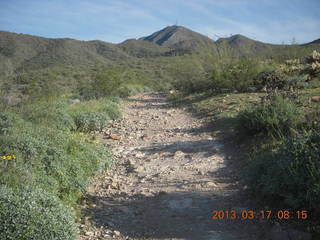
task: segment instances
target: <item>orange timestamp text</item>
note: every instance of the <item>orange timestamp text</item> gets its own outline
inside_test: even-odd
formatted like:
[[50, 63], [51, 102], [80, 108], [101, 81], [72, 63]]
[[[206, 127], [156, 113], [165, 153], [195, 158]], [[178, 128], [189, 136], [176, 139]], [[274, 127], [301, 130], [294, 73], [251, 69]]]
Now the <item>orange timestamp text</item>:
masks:
[[237, 220], [235, 219], [244, 220], [255, 220], [264, 219], [268, 220], [269, 219], [288, 220], [297, 219], [304, 220], [308, 219], [309, 216], [308, 211], [304, 210], [298, 210], [294, 211], [290, 210], [262, 210], [258, 211], [250, 210], [244, 210], [240, 211], [232, 210], [213, 210], [211, 213], [211, 217], [209, 217], [213, 220]]

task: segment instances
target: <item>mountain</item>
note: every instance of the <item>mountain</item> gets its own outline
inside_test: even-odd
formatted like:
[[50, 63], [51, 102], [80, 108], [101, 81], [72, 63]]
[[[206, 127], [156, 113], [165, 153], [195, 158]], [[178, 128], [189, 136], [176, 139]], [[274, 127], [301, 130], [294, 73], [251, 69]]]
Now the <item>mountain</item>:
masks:
[[227, 38], [221, 38], [216, 41], [217, 44], [221, 44], [225, 43], [233, 47], [237, 47], [240, 48], [244, 46], [245, 45], [253, 45], [268, 46], [272, 46], [272, 44], [265, 43], [254, 40], [239, 34], [237, 34]]
[[252, 57], [273, 58], [277, 56], [279, 57], [282, 56], [282, 58], [288, 58], [304, 56], [308, 55], [313, 49], [320, 50], [320, 45], [318, 40], [312, 42], [307, 44], [298, 45], [294, 45], [274, 44], [266, 43], [254, 40], [239, 34], [226, 38], [221, 38], [216, 41], [218, 48], [230, 48], [234, 55]]
[[14, 33], [4, 31], [0, 31], [0, 75], [7, 75], [14, 72], [24, 71], [49, 67], [58, 65], [71, 66], [91, 66], [97, 63], [108, 64], [113, 64], [119, 62], [133, 62], [138, 58], [146, 64], [153, 58], [157, 60], [158, 57], [168, 57], [193, 53], [209, 56], [213, 59], [217, 59], [222, 56], [228, 55], [236, 57], [241, 56], [265, 58], [278, 58], [282, 59], [305, 56], [309, 54], [313, 50], [320, 50], [320, 39], [314, 41], [307, 44], [299, 45], [278, 45], [259, 42], [238, 34], [227, 38], [221, 38], [215, 42], [211, 39], [201, 34], [181, 26], [174, 25], [167, 27], [148, 36], [137, 39], [129, 39], [119, 44], [113, 44], [97, 40], [93, 41], [83, 41], [67, 38], [54, 39]]
[[91, 65], [97, 62], [109, 63], [115, 61], [127, 59], [130, 59], [131, 57], [114, 44], [108, 43], [101, 41], [81, 41], [67, 38], [57, 39], [52, 39], [22, 34], [0, 31], [0, 72], [1, 70], [1, 63], [5, 62], [11, 66], [14, 70], [19, 69], [25, 69], [47, 67], [58, 64], [75, 65]]
[[221, 38], [216, 41], [216, 44], [220, 47], [224, 46], [230, 48], [239, 55], [244, 56], [257, 54], [268, 51], [272, 51], [278, 48], [279, 48], [280, 45], [265, 43], [251, 39], [242, 35], [238, 34], [232, 36], [228, 38]]
[[181, 26], [169, 26], [148, 36], [139, 39], [142, 40], [152, 42], [162, 46], [168, 47], [171, 49], [195, 49], [202, 46], [214, 46], [215, 44], [213, 40], [203, 35]]
[[119, 44], [118, 43], [118, 47], [122, 49], [123, 51], [132, 56], [141, 58], [142, 57], [157, 57], [165, 55], [170, 52], [170, 48], [163, 46], [161, 46], [155, 43], [147, 41], [133, 39], [129, 39], [125, 41]]

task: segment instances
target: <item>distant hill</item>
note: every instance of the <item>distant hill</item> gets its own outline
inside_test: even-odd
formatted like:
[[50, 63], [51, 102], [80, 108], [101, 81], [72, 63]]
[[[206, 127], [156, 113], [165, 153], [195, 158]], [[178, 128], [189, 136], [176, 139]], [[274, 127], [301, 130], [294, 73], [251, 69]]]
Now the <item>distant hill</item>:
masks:
[[232, 36], [228, 38], [221, 38], [216, 41], [216, 44], [221, 47], [222, 46], [227, 46], [234, 50], [237, 54], [242, 55], [247, 55], [258, 54], [262, 52], [271, 51], [278, 48], [281, 48], [281, 46], [262, 42], [254, 40], [239, 34]]
[[98, 62], [102, 62], [106, 63], [119, 60], [130, 59], [129, 55], [113, 44], [100, 41], [81, 41], [67, 38], [59, 39], [52, 39], [8, 32], [0, 31], [0, 71], [1, 69], [1, 62], [10, 63], [10, 66], [15, 69], [23, 69], [47, 67], [58, 64], [77, 65], [90, 65]]
[[280, 55], [283, 59], [298, 56], [305, 56], [315, 49], [320, 50], [320, 39], [314, 41], [307, 44], [299, 45], [278, 45], [265, 43], [253, 40], [241, 35], [235, 35], [228, 38], [221, 38], [215, 42], [211, 39], [201, 34], [181, 26], [174, 25], [167, 27], [148, 36], [137, 39], [129, 39], [119, 44], [113, 44], [97, 40], [93, 41], [81, 41], [68, 38], [52, 39], [24, 34], [20, 34], [3, 31], [0, 31], [0, 74], [6, 74], [23, 70], [36, 69], [58, 65], [83, 66], [90, 66], [96, 63], [111, 64], [121, 61], [130, 62], [137, 58], [149, 60], [151, 58], [168, 57], [193, 53], [197, 53], [209, 55], [214, 58], [218, 58], [226, 53], [236, 56], [242, 56], [268, 58], [274, 58]]
[[215, 42], [219, 44], [225, 42], [231, 45], [235, 46], [239, 46], [243, 44], [250, 43], [252, 44], [259, 43], [263, 45], [273, 45], [271, 44], [265, 43], [254, 40], [240, 34], [237, 34], [227, 38], [220, 38]]
[[215, 44], [213, 40], [203, 35], [181, 26], [170, 26], [163, 29], [154, 33], [149, 36], [140, 38], [142, 40], [152, 42], [162, 46], [168, 47], [173, 50], [182, 49], [186, 49], [193, 50], [200, 47], [207, 46], [214, 46]]
[[311, 50], [316, 49], [320, 49], [320, 45], [318, 40], [312, 42], [307, 44], [298, 45], [294, 45], [274, 44], [266, 43], [254, 40], [239, 34], [226, 38], [219, 38], [216, 42], [219, 48], [226, 47], [230, 48], [234, 54], [241, 56], [257, 57], [268, 58], [273, 58], [277, 56], [282, 56], [284, 58], [290, 57], [292, 54], [296, 55], [292, 57], [304, 56], [310, 53]]

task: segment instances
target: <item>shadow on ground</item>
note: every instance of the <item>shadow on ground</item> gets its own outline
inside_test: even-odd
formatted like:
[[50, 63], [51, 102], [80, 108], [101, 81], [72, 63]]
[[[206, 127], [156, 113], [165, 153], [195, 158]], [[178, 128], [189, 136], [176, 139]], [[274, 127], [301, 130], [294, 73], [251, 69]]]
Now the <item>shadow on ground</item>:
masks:
[[143, 109], [147, 110], [154, 109], [168, 109], [172, 108], [172, 104], [167, 101], [165, 97], [167, 95], [163, 93], [153, 93], [150, 95], [154, 98], [145, 99], [137, 98], [130, 97], [132, 98], [127, 99], [127, 101], [131, 102], [144, 103], [147, 105], [136, 106], [132, 106], [133, 109]]
[[[218, 240], [263, 240], [266, 224], [259, 224], [257, 220], [227, 219], [227, 210], [236, 209], [239, 217], [242, 209], [254, 209], [255, 205], [245, 193], [239, 190], [235, 180], [234, 172], [237, 168], [233, 164], [233, 160], [224, 160], [224, 167], [220, 167], [212, 171], [208, 171], [206, 176], [195, 181], [191, 180], [153, 182], [145, 178], [145, 183], [139, 182], [134, 184], [133, 192], [121, 190], [117, 190], [109, 194], [93, 195], [87, 194], [85, 198], [95, 207], [84, 209], [84, 215], [91, 217], [91, 222], [97, 228], [104, 227], [108, 229], [116, 230], [130, 239], [151, 239]], [[174, 154], [178, 151], [188, 154], [195, 154], [202, 153], [205, 158], [218, 154], [220, 150], [228, 154], [217, 140], [208, 138], [195, 141], [179, 141], [154, 143], [147, 147], [142, 147], [135, 149], [149, 155], [160, 153]], [[147, 103], [146, 106], [142, 104], [141, 109], [168, 109], [173, 106], [163, 98], [163, 94], [153, 94], [150, 99], [136, 99], [132, 98], [128, 101]], [[198, 128], [173, 129], [177, 132], [197, 134], [211, 131], [216, 123], [211, 122]], [[211, 219], [213, 210], [224, 210], [224, 216], [219, 219]], [[208, 182], [220, 184], [213, 184], [211, 188], [191, 187], [197, 185], [207, 184]], [[158, 189], [174, 189], [174, 191], [159, 192]], [[222, 125], [228, 119], [222, 119]], [[133, 106], [138, 110], [141, 106]], [[196, 118], [201, 116], [195, 113]], [[197, 101], [201, 101], [200, 97]]]
[[152, 155], [158, 153], [170, 153], [174, 154], [175, 152], [180, 151], [184, 153], [204, 153], [204, 157], [209, 157], [217, 153], [217, 150], [221, 148], [223, 146], [216, 141], [212, 140], [202, 139], [204, 140], [192, 141], [179, 141], [171, 142], [157, 143], [153, 143], [151, 146], [147, 147], [138, 148], [137, 151], [138, 150], [145, 153], [149, 155]]
[[261, 232], [262, 225], [256, 224], [256, 220], [243, 220], [211, 219], [213, 210], [224, 210], [239, 209], [247, 207], [238, 202], [234, 195], [241, 195], [230, 188], [230, 191], [223, 191], [222, 195], [205, 192], [199, 192], [195, 191], [162, 193], [157, 194], [153, 196], [147, 196], [140, 194], [131, 196], [121, 193], [116, 196], [105, 197], [87, 196], [91, 202], [95, 203], [98, 207], [85, 210], [86, 215], [92, 217], [92, 222], [97, 228], [104, 227], [119, 231], [125, 236], [132, 238], [155, 239], [175, 239], [198, 240], [246, 240], [263, 239]]

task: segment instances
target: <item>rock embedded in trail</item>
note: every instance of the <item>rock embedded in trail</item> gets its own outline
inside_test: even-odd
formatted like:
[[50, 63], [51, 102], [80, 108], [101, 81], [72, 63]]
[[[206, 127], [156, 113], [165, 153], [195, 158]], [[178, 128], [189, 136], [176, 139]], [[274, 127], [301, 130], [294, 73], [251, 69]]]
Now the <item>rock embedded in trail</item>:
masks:
[[181, 151], [176, 151], [174, 154], [174, 158], [184, 157], [182, 156], [186, 155]]

